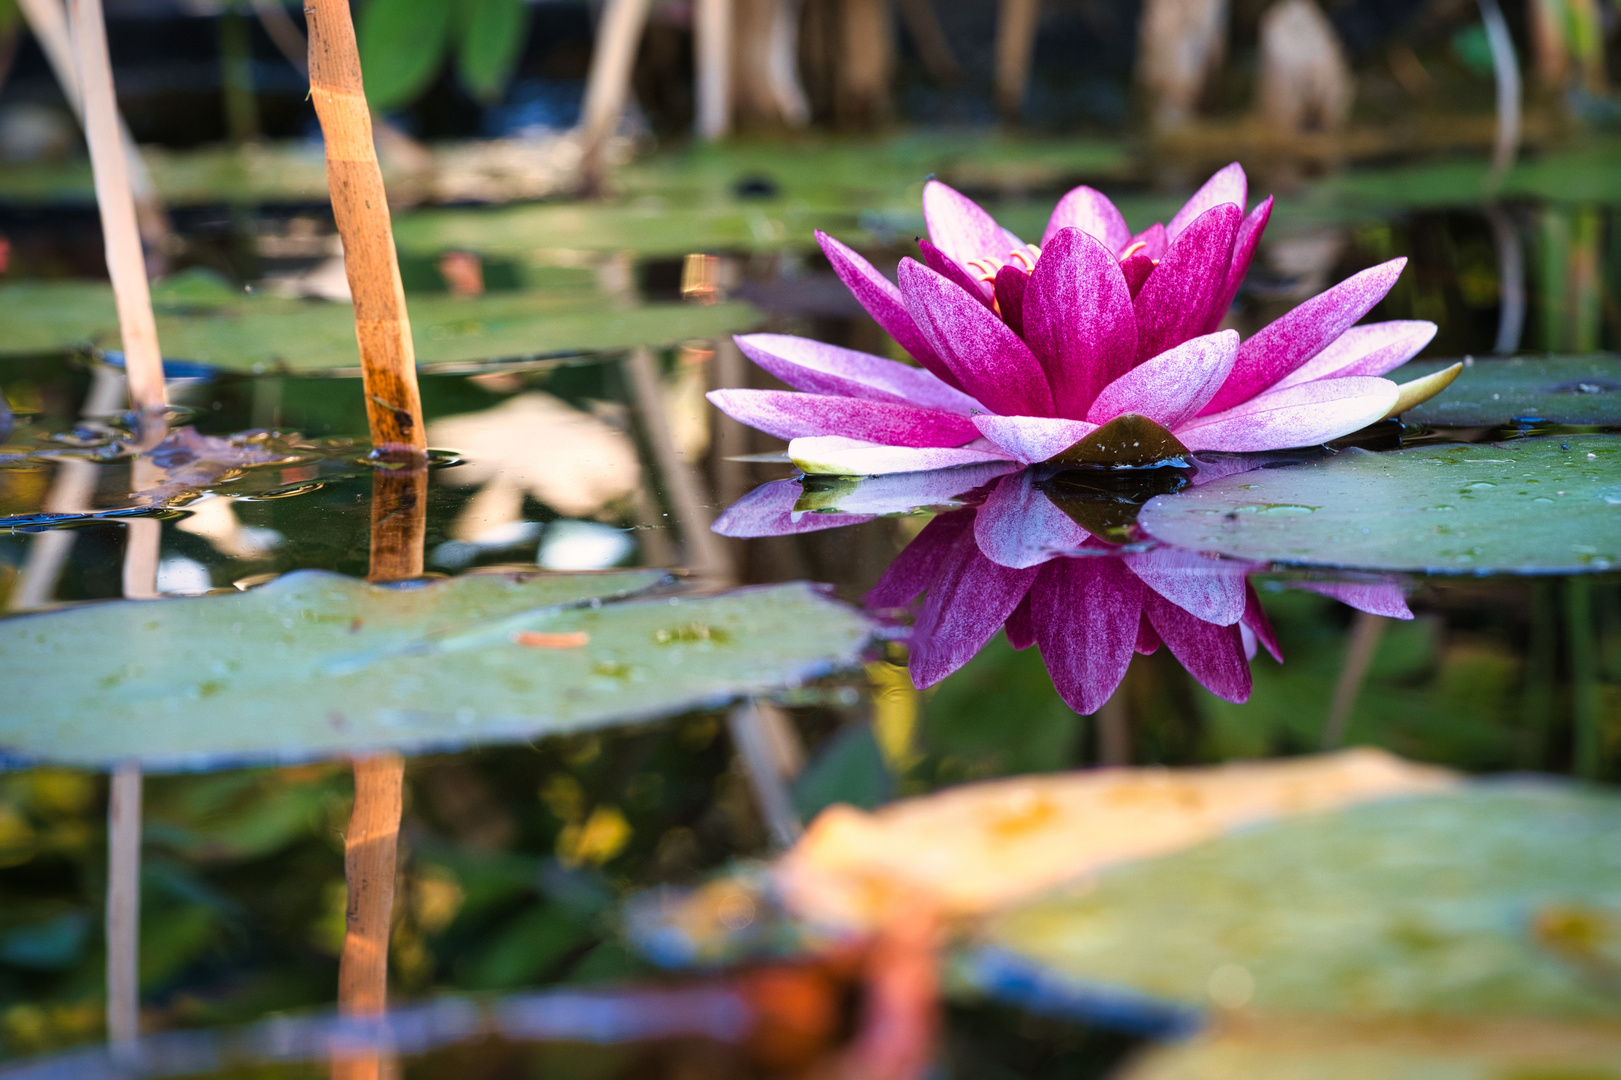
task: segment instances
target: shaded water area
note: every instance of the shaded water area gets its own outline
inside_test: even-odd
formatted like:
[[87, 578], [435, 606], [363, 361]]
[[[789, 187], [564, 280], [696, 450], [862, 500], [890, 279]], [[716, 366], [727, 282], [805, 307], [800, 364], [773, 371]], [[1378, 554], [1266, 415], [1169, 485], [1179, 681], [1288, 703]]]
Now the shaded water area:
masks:
[[[1149, 168], [1104, 145], [996, 142], [977, 154], [904, 139], [867, 146], [751, 146], [632, 165], [617, 202], [412, 210], [397, 219], [433, 460], [424, 489], [427, 583], [363, 601], [333, 600], [367, 574], [380, 497], [345, 305], [321, 298], [331, 219], [306, 206], [197, 213], [181, 268], [155, 291], [177, 421], [196, 430], [139, 478], [121, 449], [110, 295], [97, 282], [41, 276], [0, 290], [15, 336], [0, 346], [0, 382], [13, 418], [0, 453], [0, 594], [13, 613], [124, 598], [138, 545], [155, 554], [156, 611], [231, 610], [212, 622], [178, 613], [124, 669], [98, 667], [98, 634], [144, 640], [137, 605], [86, 605], [27, 684], [4, 689], [41, 723], [34, 743], [8, 728], [0, 787], [0, 1040], [9, 1059], [86, 1046], [102, 1039], [107, 765], [146, 761], [138, 978], [148, 1054], [139, 1068], [87, 1051], [19, 1076], [325, 1074], [330, 1057], [386, 1049], [410, 1076], [813, 1076], [905, 1027], [908, 974], [934, 946], [878, 926], [885, 899], [804, 890], [855, 930], [830, 942], [789, 914], [798, 886], [761, 868], [807, 825], [828, 845], [840, 803], [868, 810], [976, 781], [1122, 765], [1196, 766], [1363, 746], [1470, 775], [1535, 773], [1612, 784], [1621, 761], [1621, 155], [1600, 140], [1523, 164], [1489, 205], [1476, 163], [1392, 166], [1284, 182], [1270, 230], [1224, 324], [1247, 335], [1346, 276], [1400, 255], [1411, 262], [1370, 320], [1431, 319], [1441, 330], [1401, 380], [1471, 358], [1449, 392], [1322, 448], [1252, 456], [1201, 452], [1165, 469], [1123, 471], [991, 463], [881, 477], [802, 476], [776, 439], [728, 419], [703, 398], [714, 388], [781, 387], [726, 338], [729, 331], [789, 333], [896, 358], [903, 355], [842, 287], [810, 233], [825, 228], [887, 271], [915, 249], [922, 177], [937, 171], [1022, 236], [1038, 236], [1054, 199], [1078, 182], [1115, 194], [1134, 230], [1171, 217], [1202, 171]], [[1232, 811], [1228, 825], [1350, 803], [1364, 787], [1417, 799], [1239, 831], [1190, 852], [1144, 843], [1153, 858], [1069, 893], [1051, 890], [1124, 854], [1070, 855], [1147, 825], [1120, 817], [1123, 794], [1022, 862], [956, 866], [960, 880], [1039, 878], [1044, 899], [1009, 912], [953, 895], [916, 922], [971, 927], [938, 961], [945, 1000], [934, 1060], [948, 1076], [1205, 1075], [1132, 1055], [1216, 1020], [1232, 1069], [1256, 1046], [1349, 1054], [1359, 1029], [1325, 1006], [1299, 1029], [1243, 1028], [1245, 1010], [1340, 989], [1398, 1013], [1445, 1016], [1450, 1038], [1487, 1065], [1513, 1056], [1482, 1029], [1506, 1013], [1580, 1075], [1613, 1074], [1621, 949], [1613, 799], [1606, 789], [1519, 778], [1454, 790], [1441, 774], [1355, 757], [1345, 770], [1276, 781], [1278, 807]], [[393, 1016], [375, 1026], [332, 1020], [346, 901], [343, 836], [354, 788], [347, 755], [391, 746], [409, 752], [390, 961]], [[1279, 943], [1292, 912], [1204, 924], [1174, 894], [1238, 896], [1222, 857], [1264, 881], [1319, 849], [1352, 860], [1297, 895], [1323, 937], [1429, 972], [1402, 989]], [[1049, 827], [1042, 788], [1020, 804], [844, 842], [879, 864]], [[43, 228], [16, 255], [37, 268], [73, 265], [72, 230]], [[1420, 906], [1380, 874], [1405, 860], [1434, 870]], [[1475, 864], [1449, 829], [1505, 840]], [[1358, 927], [1336, 895], [1394, 915]], [[1218, 780], [1178, 797], [1224, 806]], [[477, 299], [455, 298], [470, 267], [483, 274]]]

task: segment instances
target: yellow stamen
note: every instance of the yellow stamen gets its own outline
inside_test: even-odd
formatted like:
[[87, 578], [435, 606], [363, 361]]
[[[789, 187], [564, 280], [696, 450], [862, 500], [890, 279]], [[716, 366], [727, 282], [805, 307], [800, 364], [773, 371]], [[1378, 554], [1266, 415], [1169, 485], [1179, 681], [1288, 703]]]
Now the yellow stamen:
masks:
[[1147, 241], [1139, 240], [1130, 245], [1119, 255], [1120, 261], [1124, 261], [1141, 250], [1145, 249], [1147, 245]]

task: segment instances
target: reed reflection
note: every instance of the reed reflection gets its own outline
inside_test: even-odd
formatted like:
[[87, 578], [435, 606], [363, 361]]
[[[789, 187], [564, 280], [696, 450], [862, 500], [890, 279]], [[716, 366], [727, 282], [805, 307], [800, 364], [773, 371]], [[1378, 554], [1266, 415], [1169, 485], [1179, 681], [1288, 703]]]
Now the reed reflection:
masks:
[[[735, 504], [716, 522], [715, 530], [738, 538], [784, 535], [845, 526], [920, 508], [941, 508], [888, 567], [865, 601], [875, 612], [902, 620], [912, 614], [909, 671], [915, 687], [928, 688], [966, 665], [1001, 629], [1015, 649], [1038, 647], [1060, 697], [1079, 713], [1096, 713], [1121, 685], [1134, 655], [1167, 649], [1205, 689], [1229, 702], [1246, 702], [1251, 690], [1250, 662], [1262, 647], [1281, 663], [1282, 654], [1251, 577], [1263, 566], [1212, 557], [1159, 543], [1137, 528], [1137, 512], [1150, 498], [1267, 462], [1248, 456], [1211, 458], [1188, 470], [1061, 470], [992, 465], [863, 479], [804, 477], [765, 484]], [[1412, 618], [1399, 585], [1389, 580], [1293, 580], [1284, 584], [1328, 594], [1363, 612], [1404, 619]]]

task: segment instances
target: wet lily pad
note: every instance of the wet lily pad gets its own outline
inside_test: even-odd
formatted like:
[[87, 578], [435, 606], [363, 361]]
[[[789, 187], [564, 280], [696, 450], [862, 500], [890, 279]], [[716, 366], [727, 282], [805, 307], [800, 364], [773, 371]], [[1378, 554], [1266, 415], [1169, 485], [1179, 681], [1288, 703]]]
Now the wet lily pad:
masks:
[[[1405, 413], [1405, 421], [1439, 427], [1499, 426], [1534, 421], [1562, 424], [1621, 427], [1621, 355], [1601, 354], [1582, 356], [1480, 360], [1467, 367], [1446, 392]], [[1403, 380], [1446, 368], [1450, 361], [1413, 362], [1402, 369]]]
[[422, 750], [521, 740], [706, 707], [806, 680], [856, 661], [870, 628], [861, 615], [801, 582], [716, 595], [624, 599], [667, 579], [657, 570], [585, 575], [476, 575], [407, 586], [377, 586], [326, 572], [300, 571], [244, 593], [158, 601], [120, 601], [0, 619], [0, 681], [9, 691], [0, 727], [0, 754], [15, 762], [54, 762], [95, 767], [133, 756], [155, 771], [324, 758], [369, 749]]
[[[751, 326], [758, 315], [746, 304], [728, 303], [705, 307], [688, 304], [655, 304], [625, 308], [613, 307], [605, 300], [533, 293], [490, 294], [476, 298], [414, 296], [409, 304], [418, 363], [423, 369], [458, 368], [477, 362], [664, 345], [688, 338], [712, 337]], [[233, 371], [313, 373], [359, 369], [353, 308], [347, 304], [253, 296], [208, 296], [160, 309], [158, 331], [165, 355]], [[91, 282], [24, 283], [0, 288], [0, 324], [6, 327], [0, 354], [22, 355], [89, 346], [113, 349], [120, 346], [111, 289]]]
[[1076, 987], [1138, 995], [1175, 1007], [1254, 1016], [1426, 1021], [1512, 1017], [1573, 1021], [1613, 1018], [1621, 1000], [1621, 854], [1612, 841], [1621, 825], [1621, 798], [1556, 783], [1480, 784], [1444, 794], [1370, 804], [1264, 825], [1149, 862], [1126, 866], [993, 918], [982, 939], [988, 947]]
[[1237, 474], [1146, 503], [1138, 518], [1138, 525], [1157, 539], [1184, 547], [1248, 560], [1380, 570], [1443, 573], [1567, 573], [1602, 570], [1621, 564], [1621, 438], [1604, 434], [1516, 439], [1492, 444], [1430, 445], [1383, 453], [1353, 449], [1316, 463]]

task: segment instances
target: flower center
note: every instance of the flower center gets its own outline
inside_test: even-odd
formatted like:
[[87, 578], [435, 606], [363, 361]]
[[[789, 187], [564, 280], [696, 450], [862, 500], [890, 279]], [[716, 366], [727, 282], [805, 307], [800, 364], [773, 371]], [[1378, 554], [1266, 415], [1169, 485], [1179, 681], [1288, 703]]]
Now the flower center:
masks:
[[986, 283], [994, 283], [997, 272], [1005, 265], [1015, 265], [1026, 274], [1031, 273], [1041, 253], [1040, 246], [1030, 243], [1012, 251], [1004, 260], [991, 257], [969, 260], [967, 265], [975, 271], [977, 279]]

